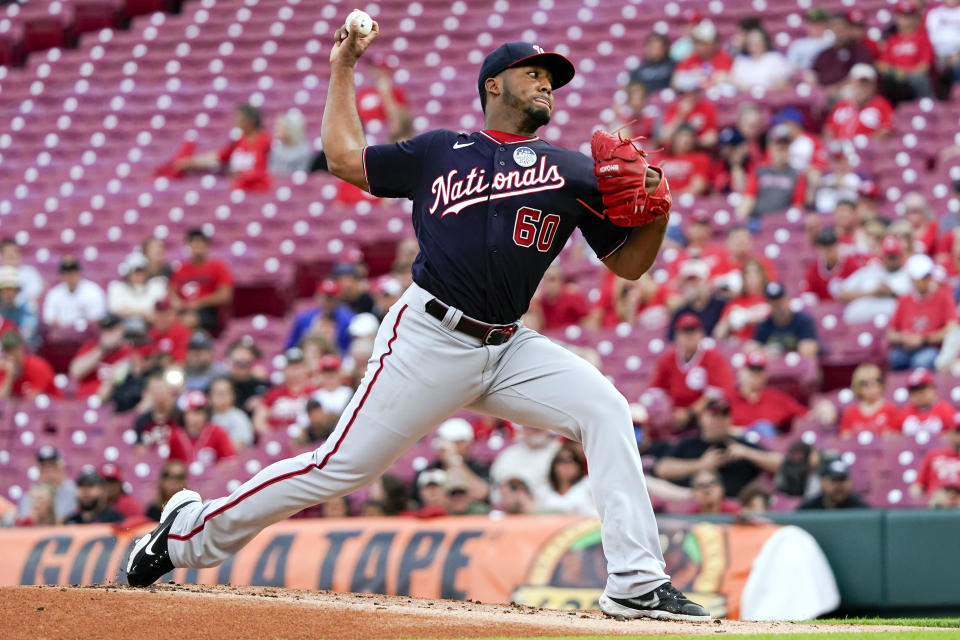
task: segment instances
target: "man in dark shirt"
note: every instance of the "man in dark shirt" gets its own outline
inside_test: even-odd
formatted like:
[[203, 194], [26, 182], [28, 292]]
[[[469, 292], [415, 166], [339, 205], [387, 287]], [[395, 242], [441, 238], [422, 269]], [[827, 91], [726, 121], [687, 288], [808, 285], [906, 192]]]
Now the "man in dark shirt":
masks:
[[726, 301], [714, 294], [709, 283], [710, 269], [706, 262], [700, 259], [686, 260], [680, 267], [678, 277], [680, 290], [684, 298], [684, 304], [674, 311], [668, 330], [668, 340], [674, 341], [677, 321], [684, 313], [691, 313], [699, 319], [705, 334], [711, 335], [722, 314]]
[[630, 83], [638, 83], [644, 85], [648, 93], [668, 88], [670, 85], [675, 63], [669, 56], [669, 41], [665, 36], [655, 33], [650, 33], [644, 41], [644, 52], [643, 61], [630, 72]]
[[271, 384], [255, 372], [255, 366], [262, 356], [252, 337], [244, 336], [229, 346], [227, 354], [227, 362], [230, 380], [233, 385], [235, 397], [235, 404], [249, 415], [253, 413], [254, 403], [271, 388]]
[[776, 452], [767, 451], [761, 447], [731, 435], [731, 415], [729, 402], [723, 396], [715, 396], [708, 401], [700, 417], [700, 431], [698, 435], [680, 441], [657, 462], [654, 471], [658, 477], [687, 485], [692, 476], [701, 470], [714, 470], [720, 475], [724, 488], [724, 495], [735, 498], [744, 487], [764, 472], [774, 473], [782, 461], [782, 455]]
[[177, 392], [173, 385], [168, 381], [163, 372], [157, 372], [148, 377], [144, 394], [151, 408], [138, 415], [133, 425], [140, 444], [151, 446], [168, 442], [169, 436], [173, 428], [182, 424], [181, 416], [176, 406]]
[[805, 501], [797, 508], [801, 510], [830, 510], [834, 509], [871, 508], [869, 504], [859, 496], [853, 492], [847, 464], [839, 459], [834, 459], [824, 465], [820, 473], [821, 493], [816, 496]]
[[833, 45], [820, 52], [815, 59], [812, 68], [818, 83], [830, 90], [839, 88], [849, 73], [854, 64], [860, 63], [873, 64], [873, 57], [864, 45], [856, 38], [856, 34], [848, 16], [844, 13], [839, 13], [832, 19], [830, 27], [835, 36]]
[[78, 510], [65, 520], [65, 524], [85, 524], [118, 522], [124, 520], [124, 515], [106, 505], [102, 478], [92, 466], [86, 466], [76, 480], [77, 489], [76, 491]]
[[801, 356], [815, 358], [819, 349], [815, 322], [811, 316], [802, 311], [794, 312], [790, 306], [790, 301], [783, 286], [775, 281], [766, 286], [765, 294], [771, 308], [771, 314], [755, 328], [753, 342], [775, 351], [786, 352], [797, 351]]

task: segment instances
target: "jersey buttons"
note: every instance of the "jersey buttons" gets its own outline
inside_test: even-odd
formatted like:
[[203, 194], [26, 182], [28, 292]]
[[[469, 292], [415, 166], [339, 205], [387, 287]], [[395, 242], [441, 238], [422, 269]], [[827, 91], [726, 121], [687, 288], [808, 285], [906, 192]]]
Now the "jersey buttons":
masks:
[[499, 160], [499, 165], [501, 166], [505, 166], [505, 163], [502, 159], [500, 162]]
[[504, 150], [505, 152], [506, 148], [502, 146], [500, 148], [499, 146], [499, 151], [503, 152]]

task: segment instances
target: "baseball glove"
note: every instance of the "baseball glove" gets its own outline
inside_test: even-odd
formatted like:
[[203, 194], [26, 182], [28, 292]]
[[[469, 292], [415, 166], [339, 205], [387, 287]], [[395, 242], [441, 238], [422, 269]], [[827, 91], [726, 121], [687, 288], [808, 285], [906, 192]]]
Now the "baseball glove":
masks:
[[[594, 161], [594, 172], [597, 177], [606, 216], [614, 224], [626, 227], [642, 226], [661, 216], [668, 216], [672, 201], [668, 183], [662, 169], [650, 165], [645, 151], [634, 143], [636, 139], [623, 139], [621, 135], [598, 130], [592, 137], [591, 150]], [[660, 181], [653, 193], [648, 193], [645, 187], [647, 168], [659, 173]]]

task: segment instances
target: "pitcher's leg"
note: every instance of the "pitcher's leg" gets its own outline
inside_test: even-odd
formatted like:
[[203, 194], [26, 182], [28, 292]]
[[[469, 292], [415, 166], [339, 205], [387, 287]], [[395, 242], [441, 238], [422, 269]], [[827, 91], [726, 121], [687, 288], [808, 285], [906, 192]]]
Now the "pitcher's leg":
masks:
[[473, 410], [498, 416], [526, 426], [546, 428], [582, 443], [588, 464], [590, 486], [602, 523], [602, 542], [608, 566], [607, 595], [626, 598], [646, 593], [668, 581], [655, 519], [644, 478], [627, 402], [606, 378], [586, 361], [534, 332], [525, 329], [508, 344], [490, 391], [468, 407]]

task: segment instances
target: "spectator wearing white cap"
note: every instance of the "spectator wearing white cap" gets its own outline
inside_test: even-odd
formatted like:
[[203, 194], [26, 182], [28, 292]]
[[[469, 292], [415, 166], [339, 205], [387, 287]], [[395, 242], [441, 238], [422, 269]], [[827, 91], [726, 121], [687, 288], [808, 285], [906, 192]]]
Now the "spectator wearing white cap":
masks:
[[109, 311], [123, 318], [138, 317], [148, 321], [152, 321], [156, 303], [167, 297], [167, 289], [165, 280], [161, 278], [149, 278], [147, 268], [147, 258], [139, 251], [134, 251], [125, 259], [120, 268], [123, 279], [110, 282], [107, 289], [107, 305]]
[[8, 266], [16, 269], [19, 286], [18, 302], [28, 303], [32, 309], [37, 309], [39, 301], [44, 291], [44, 284], [43, 279], [38, 270], [31, 265], [23, 264], [22, 259], [22, 250], [20, 246], [13, 238], [8, 237], [0, 240], [0, 266]]
[[12, 329], [18, 331], [28, 344], [35, 346], [39, 340], [38, 330], [38, 318], [31, 305], [22, 298], [20, 281], [18, 277], [18, 267], [3, 265], [0, 269], [0, 334]]
[[865, 135], [869, 137], [884, 136], [890, 133], [893, 127], [893, 107], [887, 99], [877, 93], [878, 74], [872, 65], [859, 62], [851, 68], [848, 77], [849, 98], [838, 101], [829, 114], [824, 129], [826, 135], [830, 138], [848, 140], [860, 135]]
[[490, 470], [487, 465], [471, 457], [470, 449], [474, 439], [473, 426], [464, 418], [451, 418], [441, 423], [431, 444], [437, 459], [427, 469], [443, 469], [449, 477], [466, 486], [469, 498], [473, 500], [486, 500], [489, 493], [488, 479]]
[[691, 31], [691, 36], [693, 40], [693, 54], [678, 63], [674, 73], [674, 82], [685, 75], [695, 76], [705, 86], [713, 86], [727, 81], [733, 62], [730, 56], [719, 46], [717, 29], [711, 20], [701, 20]]
[[896, 236], [888, 235], [881, 240], [880, 257], [871, 261], [843, 280], [837, 288], [836, 298], [846, 303], [843, 316], [844, 323], [871, 322], [880, 315], [889, 318], [896, 309], [897, 297], [909, 293], [912, 289], [911, 280], [905, 269], [906, 256], [902, 240]]
[[296, 108], [291, 108], [275, 120], [273, 138], [267, 167], [272, 174], [289, 174], [299, 171], [304, 171], [308, 169], [313, 156], [312, 150], [306, 139], [306, 123], [302, 112]]
[[43, 323], [49, 327], [72, 328], [81, 325], [96, 322], [106, 314], [106, 297], [101, 287], [92, 281], [82, 277], [81, 266], [74, 255], [66, 255], [60, 260], [59, 269], [61, 282], [50, 289], [44, 298], [42, 314]]
[[925, 254], [915, 254], [906, 261], [906, 269], [913, 285], [913, 291], [899, 297], [896, 308], [887, 330], [887, 338], [890, 345], [889, 359], [892, 370], [904, 370], [912, 368], [932, 369], [946, 335], [957, 326], [957, 310], [949, 289], [936, 283], [933, 278], [934, 266], [933, 260]]
[[[38, 475], [35, 482], [49, 485], [54, 487], [54, 510], [57, 522], [61, 522], [77, 509], [76, 490], [76, 485], [72, 479], [67, 476], [63, 459], [59, 450], [51, 445], [43, 445], [37, 450], [36, 457]], [[27, 517], [32, 511], [30, 491], [24, 494], [18, 508], [18, 517]]]

